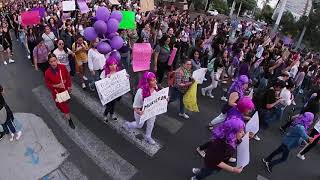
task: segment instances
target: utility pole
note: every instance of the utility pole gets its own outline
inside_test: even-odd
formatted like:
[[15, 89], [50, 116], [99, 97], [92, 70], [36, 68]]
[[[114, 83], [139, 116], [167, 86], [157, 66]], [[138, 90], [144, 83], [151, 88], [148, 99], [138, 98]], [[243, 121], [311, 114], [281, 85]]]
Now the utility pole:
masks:
[[283, 0], [281, 4], [280, 10], [276, 21], [274, 26], [272, 30], [272, 33], [271, 34], [275, 33], [277, 30], [279, 25], [282, 18], [282, 16], [284, 12], [287, 1], [288, 0]]
[[233, 0], [233, 1], [230, 12], [229, 17], [232, 18], [233, 16], [233, 12], [235, 8], [236, 2], [236, 0]]
[[[306, 31], [307, 27], [307, 25], [305, 24], [301, 33], [299, 37], [298, 41], [296, 45], [295, 50], [298, 50], [300, 47]], [[305, 6], [304, 12], [304, 16], [307, 14], [308, 8], [310, 1], [311, 0], [307, 0], [307, 2]], [[313, 5], [311, 5], [311, 8], [309, 13], [309, 15], [312, 10], [313, 12]]]
[[240, 4], [238, 9], [237, 18], [239, 17], [242, 6], [243, 1], [241, 0]]

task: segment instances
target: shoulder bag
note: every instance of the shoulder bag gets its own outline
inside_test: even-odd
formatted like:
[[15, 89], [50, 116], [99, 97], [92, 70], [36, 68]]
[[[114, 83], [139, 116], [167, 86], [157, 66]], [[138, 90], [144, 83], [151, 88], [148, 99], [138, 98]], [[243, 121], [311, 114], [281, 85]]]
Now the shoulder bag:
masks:
[[[56, 95], [56, 99], [55, 101], [59, 103], [65, 102], [69, 100], [70, 98], [70, 96], [67, 90], [64, 91], [60, 93], [57, 93]], [[64, 83], [62, 78], [62, 74], [60, 69], [59, 73], [60, 71], [60, 75], [61, 83]]]

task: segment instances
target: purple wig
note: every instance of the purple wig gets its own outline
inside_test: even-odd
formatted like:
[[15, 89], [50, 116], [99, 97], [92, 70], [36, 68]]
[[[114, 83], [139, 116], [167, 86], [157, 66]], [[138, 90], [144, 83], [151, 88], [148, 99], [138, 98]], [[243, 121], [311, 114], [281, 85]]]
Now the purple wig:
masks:
[[307, 130], [312, 123], [314, 118], [314, 114], [310, 112], [304, 112], [306, 113], [302, 114], [295, 118], [293, 124], [292, 122], [292, 127], [297, 125], [299, 124], [303, 126], [304, 126], [305, 130]]
[[244, 84], [248, 84], [249, 83], [249, 79], [246, 75], [242, 75], [240, 76], [239, 76], [237, 80], [233, 82], [229, 89], [228, 94], [229, 95], [234, 92], [237, 92], [240, 99], [244, 95], [244, 91], [243, 86]]
[[237, 142], [237, 133], [244, 129], [245, 128], [245, 124], [241, 119], [234, 116], [220, 124], [213, 130], [213, 140], [217, 140], [217, 139], [221, 140], [225, 140], [227, 144], [228, 144], [234, 148], [236, 148]]
[[138, 89], [139, 88], [143, 89], [142, 90], [143, 99], [144, 98], [149, 97], [151, 94], [149, 85], [149, 81], [154, 78], [156, 78], [155, 74], [152, 72], [147, 72], [149, 71], [145, 72], [143, 76], [139, 81]]
[[120, 70], [118, 62], [114, 57], [109, 57], [106, 61], [106, 63], [104, 67], [105, 72], [105, 76], [106, 75], [110, 74], [110, 70], [109, 66], [113, 64], [116, 64], [117, 66], [116, 71], [119, 71]]
[[238, 110], [242, 113], [244, 113], [244, 112], [253, 110], [255, 107], [255, 106], [251, 98], [246, 96], [242, 97], [237, 103], [237, 106], [236, 106]]

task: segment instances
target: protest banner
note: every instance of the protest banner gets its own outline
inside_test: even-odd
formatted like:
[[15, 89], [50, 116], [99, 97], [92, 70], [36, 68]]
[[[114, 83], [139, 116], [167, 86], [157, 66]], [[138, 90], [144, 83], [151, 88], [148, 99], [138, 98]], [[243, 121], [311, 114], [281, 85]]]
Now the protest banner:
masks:
[[128, 77], [127, 76], [126, 70], [122, 70], [120, 71], [115, 73], [110, 76], [110, 78], [105, 78], [96, 82], [95, 83], [96, 88], [102, 105], [104, 105], [113, 100], [125, 94], [130, 91], [130, 82]]
[[154, 0], [140, 0], [140, 4], [141, 12], [145, 12], [154, 10], [155, 5], [154, 4]]
[[315, 124], [314, 129], [315, 129], [319, 132], [317, 133], [320, 133], [320, 120]]
[[39, 14], [41, 18], [45, 17], [45, 12], [46, 12], [45, 8], [41, 7], [36, 7], [38, 8], [32, 8], [32, 11], [39, 11]]
[[186, 109], [193, 112], [199, 112], [199, 109], [197, 103], [197, 82], [194, 82], [190, 87], [189, 89], [183, 97], [183, 102], [185, 106]]
[[194, 71], [192, 75], [193, 79], [199, 84], [202, 84], [205, 78], [205, 75], [207, 71], [207, 68], [201, 68], [199, 69]]
[[21, 15], [21, 22], [23, 26], [34, 25], [39, 24], [40, 22], [40, 16], [39, 11], [29, 11], [25, 12], [22, 12]]
[[79, 9], [82, 15], [83, 14], [88, 13], [90, 11], [86, 2], [87, 1], [82, 0], [78, 0], [77, 2]]
[[143, 108], [143, 113], [140, 118], [140, 124], [153, 117], [157, 115], [162, 114], [167, 112], [168, 100], [167, 102], [168, 97], [169, 89], [168, 87], [159, 91], [144, 99]]
[[171, 66], [175, 58], [176, 52], [177, 52], [177, 48], [173, 48], [170, 55], [168, 62], [168, 65]]
[[62, 4], [63, 11], [74, 11], [76, 9], [75, 2], [76, 1], [63, 1]]
[[136, 72], [148, 70], [150, 69], [150, 64], [152, 53], [152, 49], [150, 43], [135, 43], [133, 47], [132, 56], [132, 61], [133, 71]]
[[250, 157], [249, 142], [249, 133], [245, 133], [247, 134], [242, 138], [242, 142], [237, 146], [237, 163], [236, 167], [243, 167], [243, 168], [248, 165], [250, 161]]
[[112, 5], [121, 5], [118, 0], [109, 0], [109, 3]]
[[255, 134], [259, 131], [259, 118], [258, 111], [255, 112], [255, 113], [249, 121], [247, 122], [246, 127], [246, 132], [251, 132]]
[[119, 24], [119, 29], [136, 29], [135, 16], [135, 12], [131, 11], [121, 11], [122, 15], [122, 19], [120, 23]]

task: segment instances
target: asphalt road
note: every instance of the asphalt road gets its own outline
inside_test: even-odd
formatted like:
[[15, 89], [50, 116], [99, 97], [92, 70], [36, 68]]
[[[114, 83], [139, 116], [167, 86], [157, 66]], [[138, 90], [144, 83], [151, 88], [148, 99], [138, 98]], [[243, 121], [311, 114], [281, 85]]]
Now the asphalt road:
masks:
[[[44, 97], [33, 90], [44, 85], [44, 81], [41, 73], [34, 70], [26, 56], [26, 52], [18, 42], [14, 41], [14, 57], [16, 63], [5, 66], [0, 63], [0, 82], [5, 88], [5, 97], [14, 112], [21, 112], [32, 113], [42, 117], [60, 142], [70, 152], [69, 160], [89, 179], [97, 180], [112, 179], [124, 179], [143, 180], [182, 180], [189, 179], [192, 175], [191, 171], [192, 167], [202, 167], [202, 159], [196, 154], [195, 149], [198, 145], [207, 141], [211, 135], [206, 126], [210, 120], [218, 114], [223, 103], [220, 99], [221, 89], [214, 91], [215, 99], [204, 98], [198, 94], [199, 113], [189, 113], [191, 119], [187, 120], [182, 119], [177, 116], [178, 111], [177, 104], [169, 105], [168, 113], [164, 116], [158, 117], [159, 122], [155, 125], [153, 136], [161, 146], [152, 156], [145, 151], [141, 149], [147, 146], [134, 143], [134, 138], [125, 135], [113, 126], [104, 124], [99, 117], [89, 109], [87, 104], [77, 98], [73, 98], [71, 102], [71, 110], [73, 115], [84, 127], [76, 129], [75, 135], [68, 133], [69, 129], [63, 129], [53, 114], [48, 109], [44, 101], [40, 102], [38, 97], [50, 99], [52, 97]], [[261, 130], [259, 134], [261, 141], [250, 140], [250, 163], [244, 170], [242, 174], [237, 175], [226, 172], [222, 172], [207, 179], [239, 180], [255, 180], [260, 175], [271, 180], [281, 180], [285, 178], [292, 180], [320, 180], [320, 173], [318, 167], [320, 160], [319, 156], [320, 150], [319, 146], [307, 154], [307, 158], [304, 162], [296, 158], [296, 151], [292, 151], [287, 162], [275, 167], [271, 176], [266, 171], [260, 160], [281, 144], [281, 135], [277, 125], [275, 125], [267, 131]], [[116, 111], [123, 120], [132, 120], [134, 115], [128, 106], [130, 102], [129, 98], [123, 98], [116, 108]], [[98, 161], [101, 153], [111, 160], [115, 160], [115, 166], [120, 169], [103, 166], [113, 163]], [[123, 167], [133, 167], [130, 176], [120, 175], [116, 172], [123, 172]], [[90, 97], [98, 101], [95, 94], [88, 91], [81, 91], [80, 95]], [[96, 151], [92, 151], [99, 143], [103, 145]], [[85, 132], [90, 134], [79, 136], [79, 132]], [[117, 157], [107, 157], [115, 153]], [[89, 142], [93, 136], [96, 141]], [[74, 141], [74, 137], [78, 137], [78, 141]], [[78, 142], [87, 145], [83, 147]], [[98, 153], [94, 157], [94, 152]]]

